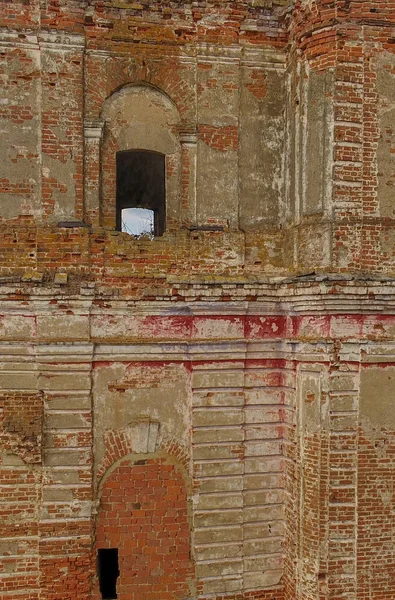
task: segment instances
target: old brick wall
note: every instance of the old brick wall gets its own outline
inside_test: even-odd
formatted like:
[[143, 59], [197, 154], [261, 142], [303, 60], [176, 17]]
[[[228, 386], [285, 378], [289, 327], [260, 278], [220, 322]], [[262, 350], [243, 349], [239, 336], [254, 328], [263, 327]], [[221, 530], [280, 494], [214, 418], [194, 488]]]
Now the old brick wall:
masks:
[[[248, 0], [241, 2], [145, 2], [61, 0], [23, 0], [0, 3], [0, 109], [2, 150], [0, 178], [0, 591], [5, 600], [98, 600], [97, 549], [117, 546], [120, 559], [119, 597], [218, 600], [394, 600], [393, 504], [394, 250], [393, 220], [394, 8], [392, 2], [296, 2]], [[115, 151], [135, 148], [166, 154], [166, 233], [152, 240], [115, 231]]]
[[309, 341], [309, 352], [315, 352], [310, 344], [314, 340], [327, 340], [329, 335], [336, 335], [336, 342], [321, 345], [319, 361], [305, 360], [297, 365], [299, 389], [296, 407], [297, 442], [292, 458], [294, 465], [294, 486], [291, 492], [294, 504], [290, 506], [290, 517], [286, 539], [291, 551], [286, 560], [286, 575], [289, 568], [292, 574], [286, 586], [286, 598], [389, 597], [393, 594], [393, 575], [394, 557], [388, 537], [392, 527], [388, 520], [388, 498], [393, 495], [389, 490], [392, 486], [392, 466], [391, 447], [393, 436], [391, 421], [391, 410], [388, 405], [392, 375], [392, 359], [387, 363], [392, 327], [392, 318], [372, 316], [347, 315], [324, 319], [317, 317], [302, 319], [305, 342]]
[[[290, 76], [293, 81], [290, 96], [291, 116], [289, 129], [291, 152], [296, 164], [289, 189], [291, 214], [297, 225], [298, 264], [308, 267], [314, 259], [313, 254], [318, 252], [323, 265], [341, 271], [352, 271], [356, 270], [392, 272], [394, 243], [392, 232], [394, 212], [388, 195], [393, 181], [393, 95], [390, 91], [393, 76], [394, 40], [392, 33], [394, 18], [392, 2], [377, 3], [373, 1], [361, 4], [354, 2], [347, 3], [299, 2], [295, 7], [291, 33], [293, 48], [290, 53]], [[314, 151], [317, 159], [310, 160]], [[301, 168], [303, 175], [297, 173]]]
[[[106, 298], [106, 316], [94, 306], [94, 288], [85, 291], [84, 314], [77, 314], [74, 298], [51, 290], [45, 310], [42, 283], [24, 291], [24, 300], [16, 312], [16, 285], [1, 305], [10, 341], [3, 341], [3, 355], [12, 359], [1, 364], [0, 381], [3, 389], [19, 387], [23, 391], [6, 393], [3, 444], [2, 481], [4, 515], [8, 515], [2, 548], [4, 566], [1, 577], [9, 598], [20, 589], [24, 597], [61, 598], [89, 598], [95, 581], [95, 554], [91, 550], [105, 544], [121, 548], [121, 537], [138, 526], [138, 518], [151, 519], [151, 512], [134, 514], [137, 490], [126, 494], [132, 508], [116, 497], [138, 483], [129, 472], [147, 460], [157, 474], [158, 456], [167, 457], [164, 464], [178, 465], [157, 487], [166, 497], [174, 477], [180, 490], [179, 507], [160, 499], [157, 510], [176, 510], [192, 561], [174, 585], [189, 586], [199, 598], [329, 598], [347, 594], [358, 599], [377, 595], [392, 598], [394, 558], [392, 547], [392, 399], [394, 317], [371, 315], [387, 305], [392, 288], [388, 284], [339, 282], [338, 286], [311, 282], [292, 288], [299, 291], [290, 302], [288, 283], [276, 291], [270, 286], [253, 288], [255, 300], [244, 304], [221, 301], [223, 317], [206, 314], [207, 304], [196, 302], [193, 316], [175, 317], [171, 302], [167, 314], [162, 301], [160, 321], [146, 318], [119, 300]], [[321, 290], [343, 314], [325, 315], [320, 302], [306, 314], [305, 303]], [[31, 464], [22, 442], [11, 446], [12, 435], [38, 445], [44, 433], [42, 451]], [[369, 309], [364, 317], [350, 313], [350, 307], [369, 296]], [[262, 316], [269, 297], [284, 312]], [[216, 306], [225, 290], [211, 285], [211, 294]], [[146, 538], [127, 534], [134, 549]], [[126, 470], [123, 484], [116, 480], [120, 463]], [[59, 322], [70, 337], [59, 341]], [[27, 555], [33, 567], [23, 576]], [[35, 353], [20, 354], [34, 342]], [[158, 585], [173, 585], [164, 574]], [[13, 341], [19, 330], [19, 357]], [[147, 481], [146, 495], [155, 488]], [[28, 325], [32, 318], [36, 324], [34, 331]], [[61, 308], [52, 302], [56, 294]], [[33, 413], [23, 411], [31, 404]]]
[[5, 597], [16, 598], [23, 594], [25, 598], [34, 599], [39, 598], [39, 560], [37, 512], [41, 494], [40, 490], [42, 478], [41, 468], [42, 452], [42, 425], [43, 405], [42, 394], [32, 392], [10, 391], [1, 393], [0, 402], [0, 448], [1, 452], [0, 475], [1, 554], [0, 565], [1, 581], [0, 585], [1, 593]]
[[[3, 161], [1, 219], [8, 223], [2, 230], [1, 272], [19, 274], [25, 271], [49, 272], [64, 267], [99, 278], [123, 279], [123, 264], [134, 255], [144, 255], [144, 270], [136, 269], [137, 279], [150, 273], [154, 279], [163, 273], [201, 270], [203, 261], [207, 271], [242, 273], [246, 264], [251, 271], [278, 269], [291, 262], [282, 247], [283, 234], [277, 227], [283, 216], [285, 80], [284, 76], [286, 34], [281, 1], [268, 10], [259, 3], [224, 4], [220, 11], [210, 2], [198, 9], [187, 2], [172, 10], [165, 3], [143, 4], [130, 7], [127, 3], [91, 2], [32, 3], [2, 5], [2, 56], [4, 67], [2, 117], [8, 153]], [[106, 108], [125, 85], [162, 95], [178, 117], [167, 125], [174, 146], [154, 144], [146, 127], [156, 128], [143, 106], [132, 117], [126, 106], [137, 106], [126, 98], [124, 116], [132, 126], [127, 145], [136, 144], [165, 152], [167, 161], [167, 234], [158, 242], [136, 248], [127, 235], [114, 240], [102, 227], [115, 227], [114, 153], [126, 140], [113, 139], [116, 116]], [[75, 220], [91, 225], [90, 229], [75, 228], [66, 232], [55, 224]], [[196, 227], [219, 229], [214, 235], [189, 232]], [[124, 249], [114, 251], [113, 241]], [[28, 14], [34, 21], [29, 29]]]
[[[171, 10], [165, 3], [127, 5], [121, 2], [2, 3], [1, 13], [4, 72], [2, 116], [7, 153], [2, 162], [2, 218], [13, 227], [2, 230], [2, 273], [20, 274], [27, 270], [50, 271], [62, 266], [84, 273], [89, 263], [96, 278], [123, 278], [122, 264], [136, 254], [145, 254], [145, 267], [163, 264], [162, 272], [191, 273], [195, 268], [233, 275], [282, 272], [313, 269], [393, 271], [392, 157], [393, 18], [389, 2], [360, 7], [353, 1], [349, 7], [305, 2], [295, 6], [290, 21], [281, 2], [270, 5], [253, 0], [236, 6], [225, 2], [220, 10], [208, 2], [197, 8], [186, 2]], [[164, 236], [160, 247], [140, 248], [123, 238], [125, 259], [115, 252], [109, 235], [93, 250], [104, 231], [36, 228], [37, 221], [52, 223], [82, 219], [95, 226], [113, 227], [115, 197], [105, 180], [114, 178], [114, 164], [103, 156], [104, 148], [116, 150], [110, 143], [111, 123], [102, 111], [106, 101], [125, 85], [155, 86], [174, 103], [180, 118], [176, 135], [180, 148], [171, 186], [175, 204], [168, 215], [168, 228], [176, 237]], [[198, 227], [224, 228], [214, 235], [190, 234], [188, 229]], [[201, 264], [202, 244], [221, 251], [219, 262], [215, 251]], [[107, 274], [103, 264], [114, 263]]]

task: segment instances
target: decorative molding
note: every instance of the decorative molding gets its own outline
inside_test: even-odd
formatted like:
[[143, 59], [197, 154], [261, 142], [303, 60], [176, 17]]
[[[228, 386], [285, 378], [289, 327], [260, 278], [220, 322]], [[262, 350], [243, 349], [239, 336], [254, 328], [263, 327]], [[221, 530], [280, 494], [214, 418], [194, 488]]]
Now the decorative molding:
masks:
[[194, 146], [197, 144], [198, 138], [197, 132], [194, 130], [180, 129], [179, 131], [179, 135], [180, 143], [183, 145], [189, 145]]
[[159, 439], [160, 423], [149, 418], [142, 416], [121, 429], [109, 429], [104, 433], [105, 455], [98, 467], [98, 478], [100, 479], [109, 468], [118, 460], [130, 454], [144, 454], [153, 453], [159, 448]]
[[45, 48], [45, 47], [57, 49], [58, 48], [66, 50], [83, 50], [85, 46], [85, 36], [68, 32], [56, 31], [49, 32], [41, 30], [38, 35], [38, 42], [41, 47]]
[[130, 447], [134, 453], [152, 453], [156, 451], [158, 446], [160, 423], [155, 421], [152, 421], [148, 418], [142, 417], [142, 418], [129, 424], [124, 430], [124, 435], [129, 438]]
[[103, 120], [86, 120], [84, 123], [84, 135], [85, 139], [89, 139], [99, 141], [102, 137], [105, 121]]
[[8, 46], [12, 48], [18, 47], [22, 47], [25, 49], [39, 50], [38, 41], [37, 35], [30, 30], [25, 30], [11, 31], [5, 28], [0, 28], [0, 46]]

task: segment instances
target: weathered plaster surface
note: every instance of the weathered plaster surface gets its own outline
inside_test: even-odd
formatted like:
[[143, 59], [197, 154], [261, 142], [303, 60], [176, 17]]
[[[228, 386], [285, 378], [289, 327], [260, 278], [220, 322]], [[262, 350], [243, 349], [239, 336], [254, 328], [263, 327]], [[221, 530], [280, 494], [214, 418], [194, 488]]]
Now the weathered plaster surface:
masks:
[[[0, 175], [0, 596], [30, 600], [99, 600], [95, 551], [115, 546], [121, 551], [120, 599], [132, 593], [143, 600], [273, 600], [394, 599], [395, 565], [393, 546], [393, 483], [395, 439], [393, 402], [395, 310], [393, 208], [394, 96], [393, 7], [388, 3], [326, 3], [316, 0], [289, 5], [286, 0], [229, 2], [106, 2], [18, 0], [1, 4], [0, 23], [0, 130], [3, 147]], [[116, 151], [130, 149], [153, 150], [166, 155], [166, 230], [162, 237], [133, 237], [116, 230]]]

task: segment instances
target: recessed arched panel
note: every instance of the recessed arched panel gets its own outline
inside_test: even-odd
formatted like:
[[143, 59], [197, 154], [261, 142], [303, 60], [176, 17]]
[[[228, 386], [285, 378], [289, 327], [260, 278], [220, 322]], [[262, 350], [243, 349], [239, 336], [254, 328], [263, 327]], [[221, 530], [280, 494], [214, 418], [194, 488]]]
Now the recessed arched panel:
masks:
[[179, 139], [179, 131], [180, 121], [178, 112], [174, 104], [166, 95], [155, 88], [145, 85], [127, 86], [116, 92], [104, 103], [102, 114], [106, 124], [101, 157], [101, 221], [103, 225], [122, 229], [121, 218], [119, 212], [129, 207], [137, 209], [144, 208], [153, 212], [154, 218], [154, 235], [161, 235], [165, 230], [177, 227], [180, 219], [181, 173], [181, 145]]
[[183, 600], [189, 596], [194, 579], [194, 572], [190, 554], [190, 526], [187, 507], [188, 493], [181, 469], [170, 458], [142, 456], [137, 460], [126, 457], [110, 472], [102, 483], [100, 504], [96, 526], [96, 552], [98, 559], [98, 570], [95, 590], [93, 596], [95, 600], [106, 597], [101, 592], [110, 588], [114, 598], [137, 600], [155, 600], [160, 599]]

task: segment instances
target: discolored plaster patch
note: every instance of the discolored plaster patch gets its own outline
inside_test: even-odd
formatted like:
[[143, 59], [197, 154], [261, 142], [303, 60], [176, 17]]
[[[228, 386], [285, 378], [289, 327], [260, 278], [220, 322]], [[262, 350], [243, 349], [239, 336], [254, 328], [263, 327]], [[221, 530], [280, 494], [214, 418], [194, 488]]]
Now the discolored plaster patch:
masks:
[[374, 436], [384, 429], [395, 430], [395, 367], [391, 366], [383, 367], [366, 367], [361, 370], [360, 415], [361, 423], [364, 430]]

